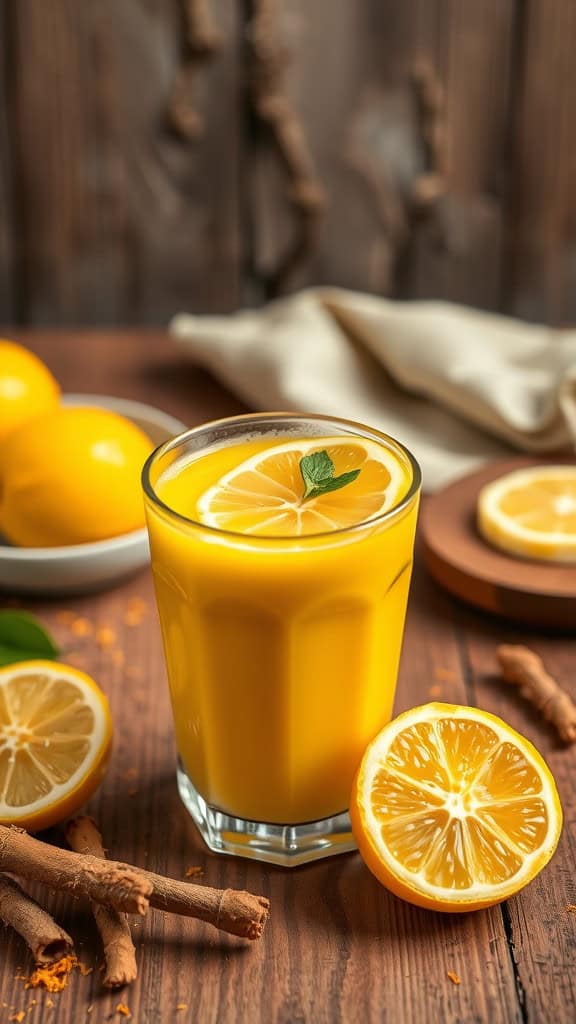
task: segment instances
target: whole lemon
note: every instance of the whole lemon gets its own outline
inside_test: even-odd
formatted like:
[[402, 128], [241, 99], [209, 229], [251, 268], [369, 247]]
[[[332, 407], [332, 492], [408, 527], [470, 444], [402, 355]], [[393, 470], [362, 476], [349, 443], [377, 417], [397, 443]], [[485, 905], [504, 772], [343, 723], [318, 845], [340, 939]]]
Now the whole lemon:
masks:
[[63, 406], [31, 422], [8, 436], [0, 452], [0, 532], [13, 544], [25, 547], [57, 547], [101, 540], [138, 529], [145, 524], [140, 482], [141, 467], [154, 445], [135, 424], [114, 412], [97, 408]]
[[35, 355], [14, 341], [0, 339], [0, 441], [28, 421], [56, 407], [59, 400], [60, 390], [57, 382], [43, 362]]

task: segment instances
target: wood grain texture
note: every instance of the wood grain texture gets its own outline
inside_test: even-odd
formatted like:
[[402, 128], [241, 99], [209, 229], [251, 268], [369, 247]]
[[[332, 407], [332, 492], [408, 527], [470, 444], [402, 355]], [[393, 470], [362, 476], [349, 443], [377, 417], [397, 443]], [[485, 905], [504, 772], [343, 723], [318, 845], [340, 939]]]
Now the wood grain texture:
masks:
[[13, 105], [15, 164], [20, 193], [18, 233], [20, 285], [25, 296], [24, 316], [31, 322], [73, 322], [164, 321], [180, 308], [224, 310], [237, 305], [239, 294], [238, 158], [239, 126], [236, 116], [238, 85], [237, 6], [218, 0], [213, 5], [227, 41], [221, 55], [198, 78], [195, 100], [207, 126], [201, 143], [182, 140], [170, 129], [167, 116], [168, 98], [181, 61], [182, 29], [176, 2], [145, 0], [77, 4], [72, 0], [24, 0], [10, 7], [10, 33], [3, 41], [11, 50], [15, 73]]
[[[190, 864], [203, 867], [205, 883], [260, 891], [272, 900], [272, 917], [262, 941], [251, 945], [217, 933], [206, 925], [153, 912], [132, 924], [141, 971], [138, 981], [120, 996], [103, 992], [98, 969], [85, 978], [76, 975], [48, 1015], [37, 1008], [25, 1019], [77, 1024], [91, 1004], [90, 1021], [112, 1020], [119, 1000], [128, 1004], [138, 1024], [164, 1024], [171, 1019], [211, 1024], [347, 1024], [428, 1024], [432, 1021], [460, 1024], [572, 1023], [576, 1009], [574, 989], [574, 918], [564, 907], [576, 901], [573, 878], [575, 793], [574, 753], [555, 750], [546, 731], [506, 690], [502, 696], [490, 678], [496, 641], [503, 638], [533, 642], [529, 635], [505, 633], [488, 619], [466, 611], [435, 588], [419, 566], [413, 584], [396, 709], [435, 699], [474, 702], [501, 712], [535, 740], [552, 761], [561, 786], [567, 822], [559, 854], [542, 877], [505, 907], [467, 915], [438, 915], [406, 905], [382, 890], [354, 853], [290, 871], [208, 854], [178, 799], [174, 776], [174, 747], [164, 665], [149, 573], [109, 592], [64, 603], [65, 608], [117, 633], [113, 647], [100, 648], [94, 634], [78, 640], [59, 619], [60, 601], [29, 604], [55, 632], [66, 659], [91, 672], [109, 694], [115, 726], [115, 744], [107, 779], [88, 809], [99, 820], [109, 855], [181, 878]], [[161, 331], [144, 332], [21, 333], [20, 338], [47, 360], [67, 390], [92, 389], [150, 401], [188, 422], [239, 411], [238, 402], [186, 363]], [[24, 991], [15, 967], [26, 962], [22, 941], [7, 932], [0, 934], [0, 1024], [36, 999], [42, 1008], [47, 996]], [[82, 961], [98, 967], [98, 940], [88, 907], [38, 891], [33, 890], [77, 941]], [[570, 686], [576, 665], [573, 642], [540, 636], [536, 642], [549, 667]], [[147, 611], [141, 624], [132, 628], [124, 622], [128, 601], [135, 596], [145, 599]], [[461, 985], [451, 983], [447, 971], [459, 974]]]
[[[290, 283], [292, 287], [306, 283], [331, 283], [388, 294], [449, 298], [481, 306], [494, 306], [498, 303], [501, 230], [500, 189], [509, 98], [509, 77], [513, 0], [490, 0], [482, 4], [464, 5], [458, 0], [413, 0], [399, 5], [392, 0], [361, 0], [354, 4], [336, 0], [311, 5], [302, 0], [287, 0], [277, 14], [278, 33], [291, 59], [286, 74], [287, 90], [303, 123], [329, 202], [318, 250]], [[276, 157], [263, 137], [258, 135], [249, 159], [256, 271], [265, 281], [288, 244], [293, 224], [285, 197], [285, 182]]]
[[533, 633], [528, 637], [514, 629], [485, 620], [479, 623], [471, 619], [468, 634], [469, 679], [475, 702], [503, 718], [529, 738], [546, 759], [556, 778], [564, 813], [564, 828], [551, 869], [543, 873], [518, 897], [510, 901], [504, 910], [505, 922], [511, 940], [517, 989], [528, 1019], [540, 1022], [569, 1021], [576, 1016], [576, 917], [567, 908], [576, 904], [576, 880], [574, 874], [576, 859], [576, 746], [565, 747], [548, 724], [542, 721], [518, 694], [499, 681], [495, 665], [494, 646], [496, 642], [527, 642], [543, 659], [547, 669], [575, 699], [576, 697], [575, 649], [573, 639], [560, 643], [543, 633]]
[[[208, 61], [199, 62], [190, 81], [185, 27], [181, 0], [50, 0], [20, 0], [0, 5], [0, 317], [31, 323], [163, 323], [178, 310], [221, 311], [269, 297], [278, 289], [277, 271], [297, 238], [297, 215], [284, 168], [266, 126], [247, 114], [248, 40], [255, 1], [211, 0], [210, 11], [224, 46]], [[482, 4], [455, 0], [316, 0], [269, 0], [278, 44], [286, 52], [285, 86], [329, 201], [317, 241], [282, 285], [282, 291], [325, 282], [405, 298], [443, 298], [557, 323], [573, 320], [576, 315], [576, 214], [573, 183], [576, 172], [576, 68], [572, 55], [576, 9], [571, 0], [483, 0]], [[185, 126], [198, 116], [204, 127], [200, 135], [175, 130], [169, 112], [174, 83], [184, 82], [178, 117]]]
[[517, 66], [510, 129], [512, 133], [508, 182], [510, 195], [507, 214], [506, 263], [503, 278], [503, 301], [507, 310], [523, 317], [559, 324], [573, 319], [576, 314], [576, 197], [574, 187], [576, 171], [576, 138], [573, 130], [576, 117], [576, 73], [572, 45], [576, 32], [576, 6], [565, 0], [551, 0], [544, 5], [535, 0], [518, 5], [517, 42]]
[[0, 321], [7, 322], [17, 319], [17, 304], [14, 292], [14, 275], [13, 192], [12, 188], [13, 158], [9, 120], [9, 91], [10, 75], [9, 56], [5, 41], [8, 35], [8, 21], [6, 5], [0, 5]]

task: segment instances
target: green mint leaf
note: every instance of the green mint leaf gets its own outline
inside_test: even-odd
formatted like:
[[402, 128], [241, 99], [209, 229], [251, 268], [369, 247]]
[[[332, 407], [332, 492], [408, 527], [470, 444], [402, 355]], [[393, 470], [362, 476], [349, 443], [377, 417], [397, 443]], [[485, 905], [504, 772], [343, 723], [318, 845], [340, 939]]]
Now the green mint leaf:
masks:
[[303, 457], [300, 461], [300, 470], [305, 484], [307, 488], [316, 484], [325, 479], [332, 478], [334, 473], [334, 465], [326, 450], [323, 450]]
[[312, 488], [310, 492], [306, 494], [303, 500], [307, 500], [321, 495], [326, 493], [340, 489], [348, 484], [353, 482], [358, 476], [361, 470], [357, 469], [344, 473], [337, 477], [334, 477], [320, 481], [318, 485]]
[[28, 660], [41, 659], [54, 659], [60, 652], [48, 632], [34, 616], [26, 612], [10, 610], [0, 610], [0, 666]]
[[300, 461], [300, 469], [305, 487], [302, 502], [341, 488], [354, 481], [360, 473], [360, 469], [355, 470], [344, 473], [334, 478], [334, 463], [325, 449], [304, 457]]

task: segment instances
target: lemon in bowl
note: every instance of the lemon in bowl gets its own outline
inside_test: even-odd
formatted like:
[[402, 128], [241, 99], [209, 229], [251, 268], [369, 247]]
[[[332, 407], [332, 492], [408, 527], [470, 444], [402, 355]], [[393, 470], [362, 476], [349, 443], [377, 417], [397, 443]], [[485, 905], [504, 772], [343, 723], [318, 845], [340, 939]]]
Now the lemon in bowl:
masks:
[[[2, 540], [3, 527], [1, 523], [3, 499], [0, 497], [0, 589], [10, 593], [61, 596], [91, 592], [116, 584], [149, 564], [149, 547], [146, 529], [143, 525], [104, 539], [70, 542], [56, 546], [49, 544], [40, 546], [11, 546], [4, 526], [4, 544]], [[141, 402], [111, 396], [84, 394], [64, 394], [62, 398], [62, 407], [105, 410], [112, 411], [141, 430], [147, 440], [147, 451], [187, 429], [183, 422], [167, 413]], [[111, 482], [103, 502], [92, 499], [91, 515], [96, 519], [107, 517], [107, 532], [113, 527], [111, 505], [114, 500], [113, 486]], [[138, 469], [134, 498], [139, 511], [142, 503]], [[114, 513], [116, 525], [119, 530], [120, 511], [125, 518], [132, 502], [126, 502], [121, 510]], [[71, 524], [71, 531], [75, 536], [86, 535], [86, 525]], [[0, 492], [3, 486], [3, 445], [0, 449]], [[59, 510], [60, 528], [66, 524], [68, 513]], [[79, 506], [74, 504], [76, 518], [80, 513]], [[61, 492], [58, 500], [60, 505], [64, 496]], [[44, 459], [49, 457], [44, 449]]]
[[0, 458], [0, 530], [10, 543], [22, 547], [55, 547], [100, 541], [144, 527], [144, 512], [140, 486], [140, 474], [143, 464], [153, 447], [152, 442], [138, 426], [116, 412], [94, 407], [69, 407], [61, 406], [12, 432], [5, 441]]
[[17, 343], [6, 339], [0, 339], [0, 442], [4, 442], [9, 435], [26, 423], [58, 407], [60, 396], [60, 387], [50, 371], [38, 357]]

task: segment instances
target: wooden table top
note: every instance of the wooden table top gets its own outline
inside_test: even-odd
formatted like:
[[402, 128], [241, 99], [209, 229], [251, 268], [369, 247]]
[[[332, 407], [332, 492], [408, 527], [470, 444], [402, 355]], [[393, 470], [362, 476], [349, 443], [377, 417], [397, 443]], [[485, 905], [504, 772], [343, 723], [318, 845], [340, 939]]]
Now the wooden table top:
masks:
[[[64, 896], [41, 897], [75, 939], [82, 961], [97, 968], [87, 977], [74, 976], [63, 994], [52, 996], [53, 1008], [41, 1010], [47, 995], [25, 990], [16, 976], [18, 966], [30, 964], [20, 938], [2, 932], [0, 1024], [30, 1007], [24, 1020], [72, 1024], [124, 1019], [115, 1012], [119, 1002], [127, 1004], [138, 1024], [193, 1021], [202, 1024], [338, 1024], [342, 1022], [391, 1022], [395, 1024], [573, 1022], [576, 1018], [576, 914], [566, 908], [576, 903], [576, 746], [563, 750], [545, 724], [494, 677], [496, 643], [526, 641], [543, 656], [548, 667], [576, 697], [576, 650], [573, 638], [526, 632], [460, 606], [438, 590], [418, 564], [411, 594], [396, 710], [436, 698], [478, 705], [499, 715], [530, 738], [548, 759], [558, 782], [565, 813], [564, 832], [552, 863], [524, 892], [503, 905], [468, 915], [439, 915], [404, 904], [381, 888], [355, 853], [289, 871], [207, 852], [178, 798], [174, 774], [175, 754], [162, 651], [149, 572], [109, 592], [71, 601], [28, 603], [59, 639], [66, 659], [92, 673], [110, 697], [115, 726], [115, 746], [107, 778], [88, 808], [99, 822], [110, 855], [181, 879], [190, 864], [202, 867], [206, 884], [244, 888], [269, 896], [273, 911], [262, 941], [251, 944], [218, 933], [209, 926], [152, 911], [133, 925], [141, 973], [136, 983], [118, 995], [101, 988], [98, 939], [88, 909]], [[50, 331], [11, 332], [46, 360], [66, 390], [115, 395], [145, 400], [193, 425], [208, 418], [242, 411], [242, 405], [205, 374], [183, 360], [163, 331]], [[94, 625], [115, 629], [124, 664], [91, 636], [76, 640], [57, 616], [68, 608]], [[145, 600], [148, 612], [139, 628], [123, 624], [127, 602], [137, 595]], [[456, 985], [447, 974], [452, 971], [462, 980]]]

